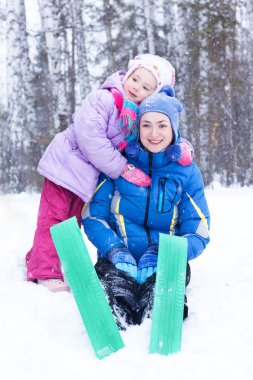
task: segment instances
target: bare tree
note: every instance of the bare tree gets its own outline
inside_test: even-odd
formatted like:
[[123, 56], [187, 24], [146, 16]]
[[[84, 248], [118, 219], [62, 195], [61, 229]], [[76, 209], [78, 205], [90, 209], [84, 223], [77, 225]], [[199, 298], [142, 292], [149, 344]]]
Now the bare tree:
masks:
[[34, 102], [32, 85], [33, 75], [29, 55], [26, 31], [26, 21], [24, 0], [16, 1], [12, 0], [7, 2], [7, 17], [6, 21], [7, 25], [6, 41], [7, 45], [7, 86], [8, 108], [8, 132], [6, 131], [4, 138], [6, 145], [3, 175], [4, 179], [4, 188], [8, 191], [24, 191], [33, 181], [31, 171], [33, 172], [29, 166], [29, 161], [32, 156], [29, 143], [33, 132], [36, 126], [36, 122], [34, 108]]
[[75, 19], [74, 23], [76, 26], [76, 34], [75, 32], [76, 40], [76, 49], [77, 69], [76, 74], [77, 76], [76, 81], [79, 89], [77, 99], [77, 103], [81, 104], [80, 103], [91, 89], [91, 84], [89, 71], [88, 66], [89, 59], [87, 49], [86, 35], [85, 12], [86, 12], [85, 7], [83, 0], [75, 0]]
[[155, 50], [154, 33], [154, 21], [153, 17], [154, 13], [154, 7], [153, 0], [144, 0], [144, 4], [143, 2], [144, 7], [144, 11], [146, 23], [147, 36], [148, 46], [148, 50], [150, 54], [155, 54]]
[[144, 0], [140, 0], [140, 1], [134, 3], [134, 16], [135, 14], [134, 21], [135, 23], [134, 28], [133, 39], [135, 39], [136, 47], [136, 51], [132, 52], [130, 58], [132, 58], [137, 54], [143, 53], [147, 51], [148, 50], [147, 43], [147, 38], [146, 25], [145, 16], [143, 11], [144, 5]]

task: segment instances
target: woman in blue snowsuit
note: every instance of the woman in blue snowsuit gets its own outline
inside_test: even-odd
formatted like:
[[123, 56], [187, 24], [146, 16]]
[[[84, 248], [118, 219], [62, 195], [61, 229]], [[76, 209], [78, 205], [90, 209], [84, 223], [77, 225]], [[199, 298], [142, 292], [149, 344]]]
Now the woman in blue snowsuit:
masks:
[[[122, 178], [112, 180], [102, 176], [92, 201], [84, 206], [82, 213], [82, 220], [85, 231], [89, 239], [98, 250], [98, 261], [95, 267], [100, 278], [121, 328], [125, 327], [123, 320], [128, 324], [140, 324], [145, 315], [149, 315], [152, 307], [159, 240], [159, 233], [170, 234], [185, 237], [188, 243], [188, 262], [201, 254], [209, 241], [209, 212], [204, 193], [204, 186], [201, 174], [195, 162], [188, 166], [181, 166], [173, 159], [177, 145], [179, 122], [179, 114], [183, 108], [181, 104], [175, 97], [174, 91], [170, 87], [166, 87], [159, 93], [143, 101], [139, 109], [140, 131], [140, 143], [129, 144], [125, 152], [128, 162], [141, 169], [152, 178], [152, 184], [148, 188], [138, 187]], [[188, 284], [190, 275], [189, 263], [186, 278]], [[185, 303], [184, 317], [187, 317], [188, 309]]]

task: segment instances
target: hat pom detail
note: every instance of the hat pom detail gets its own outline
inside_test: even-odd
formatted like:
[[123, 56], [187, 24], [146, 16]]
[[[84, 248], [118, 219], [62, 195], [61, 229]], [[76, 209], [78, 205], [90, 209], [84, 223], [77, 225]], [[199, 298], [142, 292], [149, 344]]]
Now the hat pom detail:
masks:
[[175, 162], [179, 160], [181, 158], [182, 154], [182, 149], [179, 143], [175, 143], [175, 144], [169, 146], [166, 150], [166, 154], [169, 160], [173, 162]]
[[173, 97], [175, 97], [175, 92], [173, 88], [171, 86], [167, 85], [165, 86], [163, 86], [160, 91], [160, 93], [164, 93], [168, 96]]
[[131, 158], [134, 158], [138, 156], [140, 149], [140, 144], [138, 142], [134, 141], [130, 141], [127, 145], [125, 149], [126, 154]]

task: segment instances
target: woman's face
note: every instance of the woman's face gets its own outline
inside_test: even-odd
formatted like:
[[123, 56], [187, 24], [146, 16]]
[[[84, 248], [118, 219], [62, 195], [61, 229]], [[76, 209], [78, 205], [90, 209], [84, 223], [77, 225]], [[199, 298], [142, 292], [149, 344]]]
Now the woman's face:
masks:
[[147, 112], [141, 117], [140, 124], [140, 140], [143, 146], [149, 151], [153, 153], [157, 153], [164, 150], [172, 143], [173, 139], [173, 131], [171, 125], [170, 119], [165, 115], [161, 113], [157, 112]]

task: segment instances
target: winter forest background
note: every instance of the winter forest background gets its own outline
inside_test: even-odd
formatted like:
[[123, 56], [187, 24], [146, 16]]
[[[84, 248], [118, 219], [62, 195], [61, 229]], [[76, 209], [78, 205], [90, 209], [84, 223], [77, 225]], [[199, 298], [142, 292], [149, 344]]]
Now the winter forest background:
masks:
[[216, 180], [226, 186], [238, 182], [241, 186], [253, 184], [252, 168], [253, 132], [253, 0], [118, 0], [0, 0], [0, 175], [1, 179], [0, 192], [9, 193], [40, 189], [41, 179], [36, 172], [37, 163], [45, 149], [56, 133], [66, 128], [75, 110], [89, 91], [99, 86], [107, 75], [118, 69], [126, 69], [128, 60], [139, 53], [154, 53], [169, 59], [176, 69], [176, 92], [185, 107], [181, 125], [181, 134], [191, 141], [195, 149], [195, 160], [200, 165], [206, 185]]

